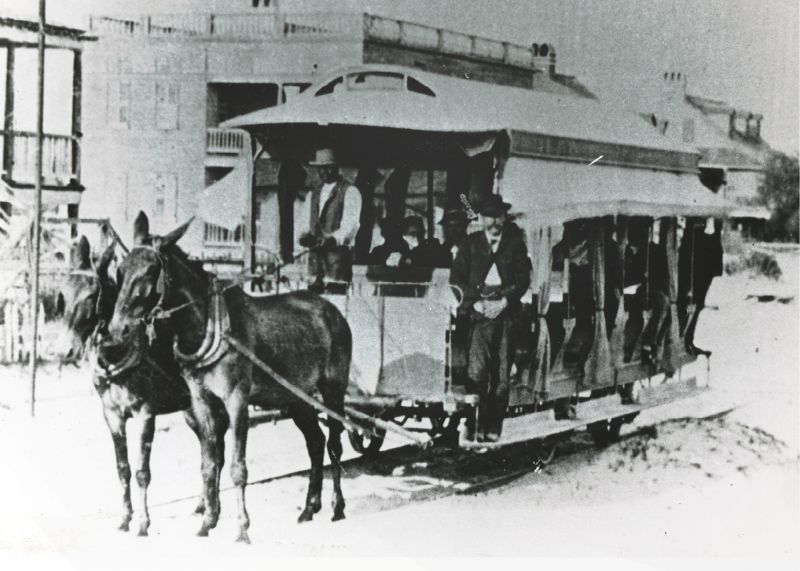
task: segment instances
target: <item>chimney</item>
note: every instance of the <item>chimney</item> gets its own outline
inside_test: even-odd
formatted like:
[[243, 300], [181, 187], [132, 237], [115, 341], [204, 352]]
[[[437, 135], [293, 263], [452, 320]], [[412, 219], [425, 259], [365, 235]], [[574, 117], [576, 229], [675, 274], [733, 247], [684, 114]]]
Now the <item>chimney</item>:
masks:
[[684, 97], [686, 93], [687, 79], [686, 73], [671, 71], [663, 73], [664, 87], [664, 94], [666, 99], [671, 100], [680, 97]]
[[547, 61], [548, 76], [554, 76], [556, 72], [556, 55], [554, 47], [552, 44], [544, 43], [533, 43], [531, 46], [531, 51], [533, 55], [535, 64], [540, 65], [544, 65], [543, 59]]

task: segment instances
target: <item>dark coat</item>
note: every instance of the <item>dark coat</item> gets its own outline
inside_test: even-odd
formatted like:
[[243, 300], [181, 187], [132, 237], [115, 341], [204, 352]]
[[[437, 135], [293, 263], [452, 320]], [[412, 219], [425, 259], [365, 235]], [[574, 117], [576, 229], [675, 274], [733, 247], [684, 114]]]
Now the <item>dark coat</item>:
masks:
[[529, 287], [531, 267], [523, 234], [519, 227], [510, 222], [505, 225], [497, 252], [493, 253], [483, 230], [471, 233], [460, 246], [451, 270], [450, 283], [461, 288], [464, 296], [461, 307], [461, 311], [469, 311], [474, 303], [481, 298], [481, 289], [493, 262], [497, 263], [497, 268], [502, 284], [498, 292], [500, 297], [505, 297], [510, 307], [516, 305]]

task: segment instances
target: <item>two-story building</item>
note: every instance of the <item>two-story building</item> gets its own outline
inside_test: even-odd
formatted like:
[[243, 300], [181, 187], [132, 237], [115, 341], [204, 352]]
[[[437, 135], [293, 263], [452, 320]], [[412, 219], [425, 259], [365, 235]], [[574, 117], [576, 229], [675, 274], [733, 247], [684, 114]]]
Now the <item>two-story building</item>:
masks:
[[[4, 72], [0, 77], [0, 109], [4, 110], [0, 130], [0, 155], [2, 159], [2, 172], [0, 179], [0, 249], [5, 249], [25, 232], [31, 221], [34, 198], [36, 139], [36, 95], [38, 22], [0, 16], [0, 65]], [[43, 150], [43, 205], [46, 214], [76, 216], [82, 192], [81, 169], [82, 50], [84, 45], [83, 30], [48, 24], [45, 28], [45, 81], [46, 85]]]
[[725, 102], [689, 94], [687, 90], [688, 77], [680, 72], [664, 72], [660, 89], [652, 96], [648, 109], [642, 109], [643, 117], [665, 135], [697, 147], [701, 155], [700, 170], [702, 183], [714, 192], [721, 192], [726, 199], [738, 205], [730, 215], [733, 229], [757, 235], [763, 228], [764, 221], [770, 217], [770, 211], [759, 201], [759, 188], [762, 184], [764, 168], [771, 149], [761, 136], [762, 115], [751, 111], [735, 107]]
[[[253, 8], [238, 14], [158, 14], [130, 17], [94, 16], [88, 34], [97, 40], [86, 49], [83, 155], [86, 191], [81, 208], [82, 216], [108, 216], [123, 238], [130, 236], [132, 221], [140, 209], [149, 215], [153, 232], [164, 231], [198, 213], [204, 190], [243, 166], [251, 155], [244, 131], [219, 129], [224, 120], [250, 111], [286, 102], [322, 75], [338, 68], [365, 63], [397, 64], [470, 79], [578, 97], [595, 97], [573, 77], [556, 73], [554, 48], [547, 44], [524, 46], [366, 14], [330, 13], [290, 14]], [[268, 206], [276, 200], [278, 174], [268, 157], [255, 163], [257, 228], [255, 239], [262, 251], [279, 251], [278, 209]], [[244, 232], [207, 223], [195, 223], [182, 243], [193, 255], [216, 261], [241, 261]]]

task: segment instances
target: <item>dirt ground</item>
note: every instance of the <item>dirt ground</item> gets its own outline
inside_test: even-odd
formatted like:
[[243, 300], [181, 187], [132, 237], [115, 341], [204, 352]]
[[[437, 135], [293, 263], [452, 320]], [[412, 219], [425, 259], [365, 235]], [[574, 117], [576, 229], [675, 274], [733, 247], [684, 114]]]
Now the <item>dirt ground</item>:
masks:
[[[743, 274], [716, 279], [698, 328], [697, 344], [713, 350], [711, 388], [699, 397], [642, 413], [620, 442], [602, 450], [578, 445], [542, 471], [528, 474], [501, 487], [470, 495], [436, 494], [427, 499], [422, 490], [456, 485], [453, 481], [423, 477], [398, 469], [394, 475], [350, 474], [344, 482], [349, 518], [332, 525], [327, 504], [313, 522], [301, 526], [294, 523], [305, 494], [305, 480], [298, 476], [248, 487], [252, 546], [235, 545], [235, 501], [229, 492], [223, 495], [223, 517], [209, 539], [193, 538], [200, 519], [190, 514], [199, 488], [198, 445], [178, 414], [158, 419], [151, 490], [151, 537], [144, 539], [115, 531], [120, 503], [112, 448], [99, 407], [84, 371], [45, 369], [36, 419], [28, 418], [23, 405], [27, 389], [24, 369], [4, 370], [0, 388], [0, 446], [4, 468], [0, 473], [0, 559], [35, 553], [65, 568], [99, 568], [112, 558], [115, 568], [140, 561], [257, 561], [276, 556], [367, 556], [420, 557], [491, 555], [496, 556], [649, 558], [666, 567], [684, 557], [749, 557], [776, 567], [797, 567], [799, 511], [798, 444], [798, 255], [786, 254], [779, 257], [783, 275], [779, 281]], [[290, 422], [254, 427], [248, 445], [251, 482], [307, 466], [303, 441]]]

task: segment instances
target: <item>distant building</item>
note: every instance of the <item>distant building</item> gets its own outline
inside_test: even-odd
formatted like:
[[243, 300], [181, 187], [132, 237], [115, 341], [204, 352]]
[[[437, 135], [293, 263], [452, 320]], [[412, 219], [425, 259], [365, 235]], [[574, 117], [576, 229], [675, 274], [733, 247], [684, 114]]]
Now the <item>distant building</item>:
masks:
[[714, 192], [722, 192], [724, 197], [738, 205], [737, 209], [730, 214], [733, 228], [748, 234], [757, 234], [763, 229], [764, 221], [770, 217], [770, 211], [760, 203], [758, 191], [763, 179], [764, 168], [771, 149], [761, 136], [762, 115], [732, 106], [725, 102], [687, 94], [687, 76], [679, 72], [669, 72], [663, 74], [663, 81], [659, 95], [654, 96], [649, 109], [642, 109], [643, 116], [665, 135], [696, 146], [701, 153], [700, 170], [702, 183]]
[[[84, 181], [87, 188], [82, 206], [83, 214], [109, 216], [123, 238], [130, 236], [132, 222], [140, 208], [149, 215], [153, 232], [166, 231], [197, 213], [202, 191], [247, 161], [250, 153], [244, 131], [219, 129], [220, 122], [253, 110], [284, 103], [332, 69], [364, 63], [392, 63], [488, 82], [579, 97], [595, 97], [575, 79], [555, 72], [555, 53], [550, 45], [522, 46], [366, 14], [328, 13], [285, 14], [247, 0], [240, 14], [208, 14], [146, 15], [138, 18], [94, 16], [88, 33], [96, 39], [86, 50], [84, 120]], [[266, 160], [255, 164], [257, 217], [256, 240], [262, 250], [278, 251], [278, 211], [274, 206], [278, 171]], [[241, 261], [243, 253], [242, 231], [195, 223], [183, 243], [192, 254], [211, 261]]]
[[[30, 224], [34, 197], [36, 142], [36, 95], [38, 22], [0, 16], [0, 64], [4, 73], [0, 78], [3, 119], [0, 128], [0, 155], [3, 159], [0, 187], [0, 245], [3, 250], [25, 233]], [[82, 52], [84, 45], [83, 30], [46, 24], [45, 82], [46, 88], [43, 151], [43, 204], [46, 214], [66, 216], [77, 214], [83, 188], [81, 180], [81, 164]]]

